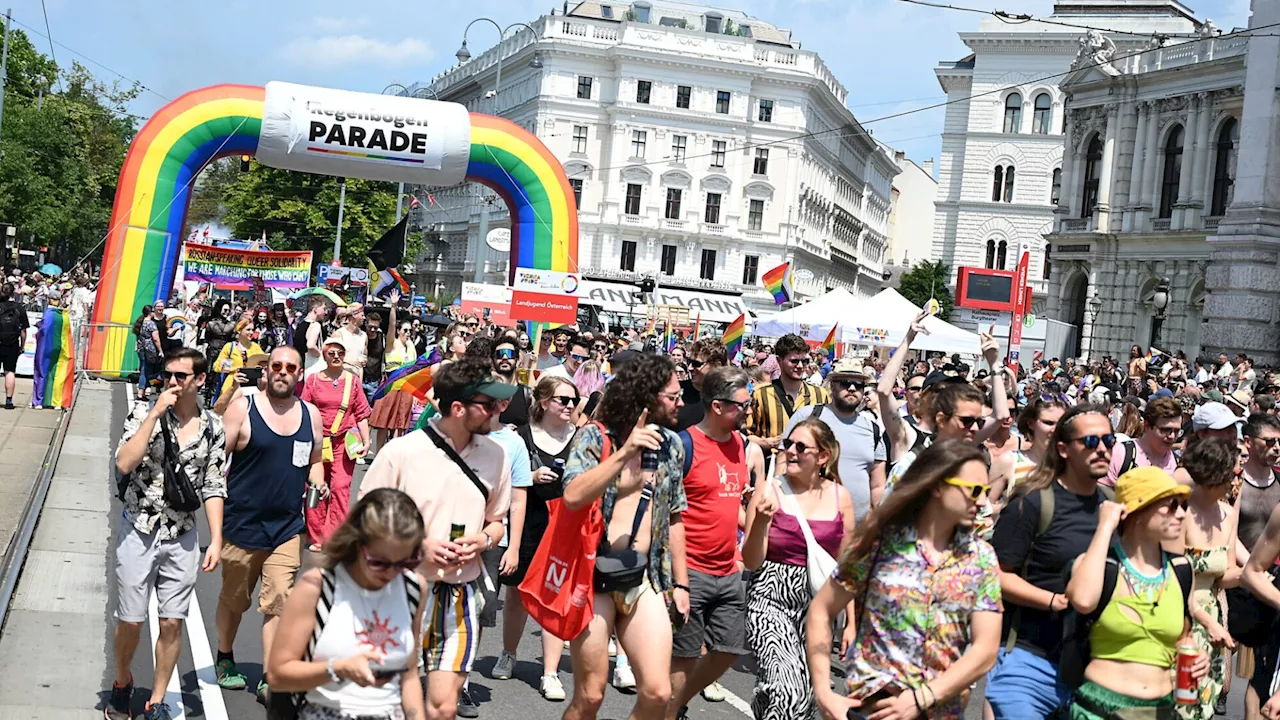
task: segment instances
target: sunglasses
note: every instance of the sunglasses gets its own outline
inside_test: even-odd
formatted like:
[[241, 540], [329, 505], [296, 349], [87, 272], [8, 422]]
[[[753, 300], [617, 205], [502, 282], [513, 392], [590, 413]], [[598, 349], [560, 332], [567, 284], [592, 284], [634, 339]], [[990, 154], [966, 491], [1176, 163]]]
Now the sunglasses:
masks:
[[992, 487], [988, 484], [968, 482], [956, 477], [945, 479], [944, 484], [964, 489], [972, 500], [976, 501], [980, 499], [985, 495], [989, 497]]
[[983, 420], [983, 416], [950, 416], [954, 419], [960, 422], [966, 430], [972, 429], [972, 428]]
[[793, 447], [798, 455], [806, 453], [809, 449], [817, 450], [817, 447], [811, 447], [801, 441], [795, 441], [789, 438], [785, 438], [779, 443], [783, 450], [791, 450]]
[[1280, 444], [1280, 437], [1262, 438], [1256, 438], [1251, 438], [1252, 440], [1263, 442], [1269, 448], [1273, 448]]
[[160, 380], [164, 383], [168, 383], [171, 379], [175, 379], [180, 383], [184, 383], [194, 375], [191, 373], [178, 371], [174, 372], [164, 370], [159, 373]]
[[579, 404], [580, 398], [569, 396], [553, 396], [552, 398], [554, 401], [567, 408], [572, 408]]
[[369, 568], [375, 572], [383, 572], [388, 570], [394, 568], [406, 571], [413, 571], [422, 563], [422, 556], [420, 552], [405, 560], [401, 561], [392, 561], [382, 558], [376, 558], [369, 555], [367, 549], [362, 548], [363, 557]]
[[923, 389], [923, 385], [915, 385], [913, 386], [907, 386], [906, 390], [910, 392], [919, 392]]
[[1189, 500], [1184, 497], [1174, 497], [1169, 499], [1165, 504], [1170, 513], [1175, 513], [1179, 510], [1186, 510], [1189, 506]]
[[286, 372], [289, 374], [295, 374], [299, 371], [300, 366], [292, 362], [274, 361], [270, 364], [270, 369], [272, 373], [277, 373]]
[[838, 390], [843, 390], [852, 389], [860, 392], [865, 389], [865, 383], [861, 381], [853, 380], [833, 379], [831, 381], [834, 388]]
[[1091, 435], [1075, 438], [1067, 442], [1080, 442], [1087, 450], [1096, 450], [1100, 444], [1104, 445], [1107, 449], [1111, 449], [1116, 443], [1116, 435], [1109, 433], [1104, 435]]
[[789, 364], [797, 366], [802, 366], [810, 362], [807, 357], [797, 357], [793, 358], [789, 358], [784, 361]]
[[717, 402], [727, 403], [735, 405], [741, 410], [751, 410], [755, 405], [754, 399], [750, 399], [743, 401], [737, 401], [727, 398], [717, 398]]
[[341, 349], [332, 349], [330, 350], [326, 350], [324, 354], [331, 357], [345, 357], [345, 350]]
[[490, 399], [481, 401], [482, 400], [470, 400], [464, 401], [465, 404], [477, 406], [483, 408], [487, 413], [492, 413], [499, 400], [491, 398]]
[[589, 359], [589, 355], [583, 354], [571, 353], [570, 356], [573, 359], [581, 362], [585, 362]]
[[502, 349], [499, 349], [494, 352], [497, 359], [503, 359], [508, 360], [515, 359], [516, 355], [516, 351], [511, 348], [506, 348]]

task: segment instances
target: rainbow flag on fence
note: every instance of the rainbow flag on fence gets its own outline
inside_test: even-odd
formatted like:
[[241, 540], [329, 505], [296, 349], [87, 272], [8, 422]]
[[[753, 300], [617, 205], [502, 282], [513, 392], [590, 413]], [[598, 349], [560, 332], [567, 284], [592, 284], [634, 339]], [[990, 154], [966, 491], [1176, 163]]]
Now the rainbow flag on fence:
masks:
[[819, 347], [828, 352], [828, 357], [832, 360], [836, 360], [837, 344], [836, 337], [837, 339], [838, 324], [833, 327]]
[[400, 391], [408, 393], [421, 400], [425, 400], [433, 381], [430, 368], [441, 361], [441, 356], [438, 347], [433, 349], [428, 355], [419, 357], [417, 361], [391, 373], [375, 392], [370, 402], [375, 401], [394, 391]]
[[728, 325], [723, 335], [723, 342], [726, 347], [727, 355], [731, 363], [740, 351], [741, 351], [745, 329], [745, 312]]
[[70, 319], [66, 310], [59, 308], [47, 308], [37, 329], [36, 345], [34, 363], [32, 405], [50, 408], [70, 408], [73, 400], [75, 371], [74, 364], [74, 342]]
[[776, 305], [782, 305], [792, 300], [795, 295], [790, 282], [790, 263], [788, 262], [769, 270], [762, 275], [762, 281], [767, 290], [773, 295]]

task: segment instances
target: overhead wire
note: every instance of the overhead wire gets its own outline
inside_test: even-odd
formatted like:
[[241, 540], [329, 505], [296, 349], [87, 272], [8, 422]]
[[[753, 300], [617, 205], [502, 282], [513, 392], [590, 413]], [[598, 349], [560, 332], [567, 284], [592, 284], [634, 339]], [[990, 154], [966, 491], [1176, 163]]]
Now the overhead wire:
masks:
[[[53, 39], [45, 0], [41, 0], [41, 5], [47, 36], [50, 42], [50, 56], [56, 68], [57, 62]], [[62, 81], [61, 73], [58, 73], [57, 77], [60, 92], [65, 92], [65, 87]]]
[[160, 93], [139, 81], [116, 70], [60, 42], [53, 40], [49, 35], [42, 33], [37, 29], [15, 18], [11, 18], [12, 22], [38, 37], [44, 38], [50, 42], [51, 46], [55, 45], [62, 48], [76, 56], [113, 74], [135, 85], [141, 90], [148, 92], [170, 103], [173, 99]]

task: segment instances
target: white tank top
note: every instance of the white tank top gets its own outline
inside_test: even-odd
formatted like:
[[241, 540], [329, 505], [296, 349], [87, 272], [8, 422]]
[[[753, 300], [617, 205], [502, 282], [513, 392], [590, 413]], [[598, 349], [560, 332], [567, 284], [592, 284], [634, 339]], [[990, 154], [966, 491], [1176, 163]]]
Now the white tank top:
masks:
[[[418, 643], [419, 631], [414, 627], [403, 576], [398, 576], [380, 590], [372, 591], [359, 587], [344, 567], [340, 565], [334, 568], [335, 582], [334, 601], [315, 648], [312, 660], [324, 662], [331, 658], [339, 660], [373, 647], [385, 655], [384, 668], [417, 668], [420, 655]], [[336, 709], [346, 714], [376, 714], [401, 705], [400, 681], [397, 677], [381, 687], [361, 687], [347, 680], [336, 683], [328, 683], [306, 693], [307, 702]]]

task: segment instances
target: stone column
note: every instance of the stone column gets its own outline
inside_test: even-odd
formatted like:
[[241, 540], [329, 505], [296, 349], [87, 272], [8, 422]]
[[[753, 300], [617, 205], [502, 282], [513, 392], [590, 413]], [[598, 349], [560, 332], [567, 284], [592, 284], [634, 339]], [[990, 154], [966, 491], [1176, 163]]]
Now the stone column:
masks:
[[1136, 126], [1134, 138], [1134, 147], [1130, 175], [1129, 194], [1122, 225], [1122, 232], [1130, 232], [1134, 230], [1143, 195], [1142, 172], [1145, 147], [1146, 128], [1150, 114], [1150, 107], [1148, 102], [1135, 102]]
[[1112, 201], [1113, 185], [1113, 168], [1115, 164], [1117, 152], [1117, 140], [1119, 120], [1119, 106], [1113, 104], [1107, 107], [1105, 132], [1099, 182], [1098, 217], [1096, 231], [1104, 233], [1110, 232], [1110, 210], [1113, 205]]
[[1196, 148], [1198, 113], [1195, 106], [1193, 102], [1189, 105], [1183, 128], [1183, 151], [1181, 161], [1178, 192], [1171, 217], [1170, 230], [1180, 230], [1187, 226], [1185, 209], [1190, 200], [1193, 178], [1192, 173]]
[[[1122, 164], [1123, 148], [1130, 140], [1136, 121], [1137, 110], [1135, 102], [1123, 102], [1120, 109], [1116, 140], [1116, 152], [1114, 160], [1113, 176], [1113, 187], [1111, 209], [1112, 214], [1120, 213], [1122, 218], [1126, 213], [1132, 190], [1128, 174], [1128, 165]], [[1133, 164], [1131, 157], [1129, 165]]]
[[1160, 124], [1159, 109], [1156, 101], [1151, 101], [1150, 106], [1150, 115], [1148, 119], [1146, 139], [1144, 145], [1147, 150], [1142, 174], [1143, 182], [1142, 208], [1135, 224], [1135, 231], [1146, 231], [1148, 220], [1153, 216], [1158, 197], [1157, 159], [1159, 155], [1158, 138]]
[[1199, 102], [1198, 109], [1199, 117], [1197, 128], [1198, 141], [1195, 153], [1189, 214], [1189, 218], [1183, 227], [1190, 228], [1203, 227], [1202, 217], [1210, 212], [1209, 195], [1212, 191], [1213, 168], [1212, 163], [1212, 148], [1214, 140], [1212, 133], [1211, 122], [1212, 115], [1211, 100], [1207, 93], [1202, 93], [1197, 96]]
[[1075, 163], [1076, 145], [1078, 141], [1073, 113], [1069, 112], [1064, 109], [1064, 150], [1062, 166], [1062, 184], [1059, 205], [1059, 210], [1055, 211], [1061, 218], [1078, 218], [1077, 201], [1079, 180]]

